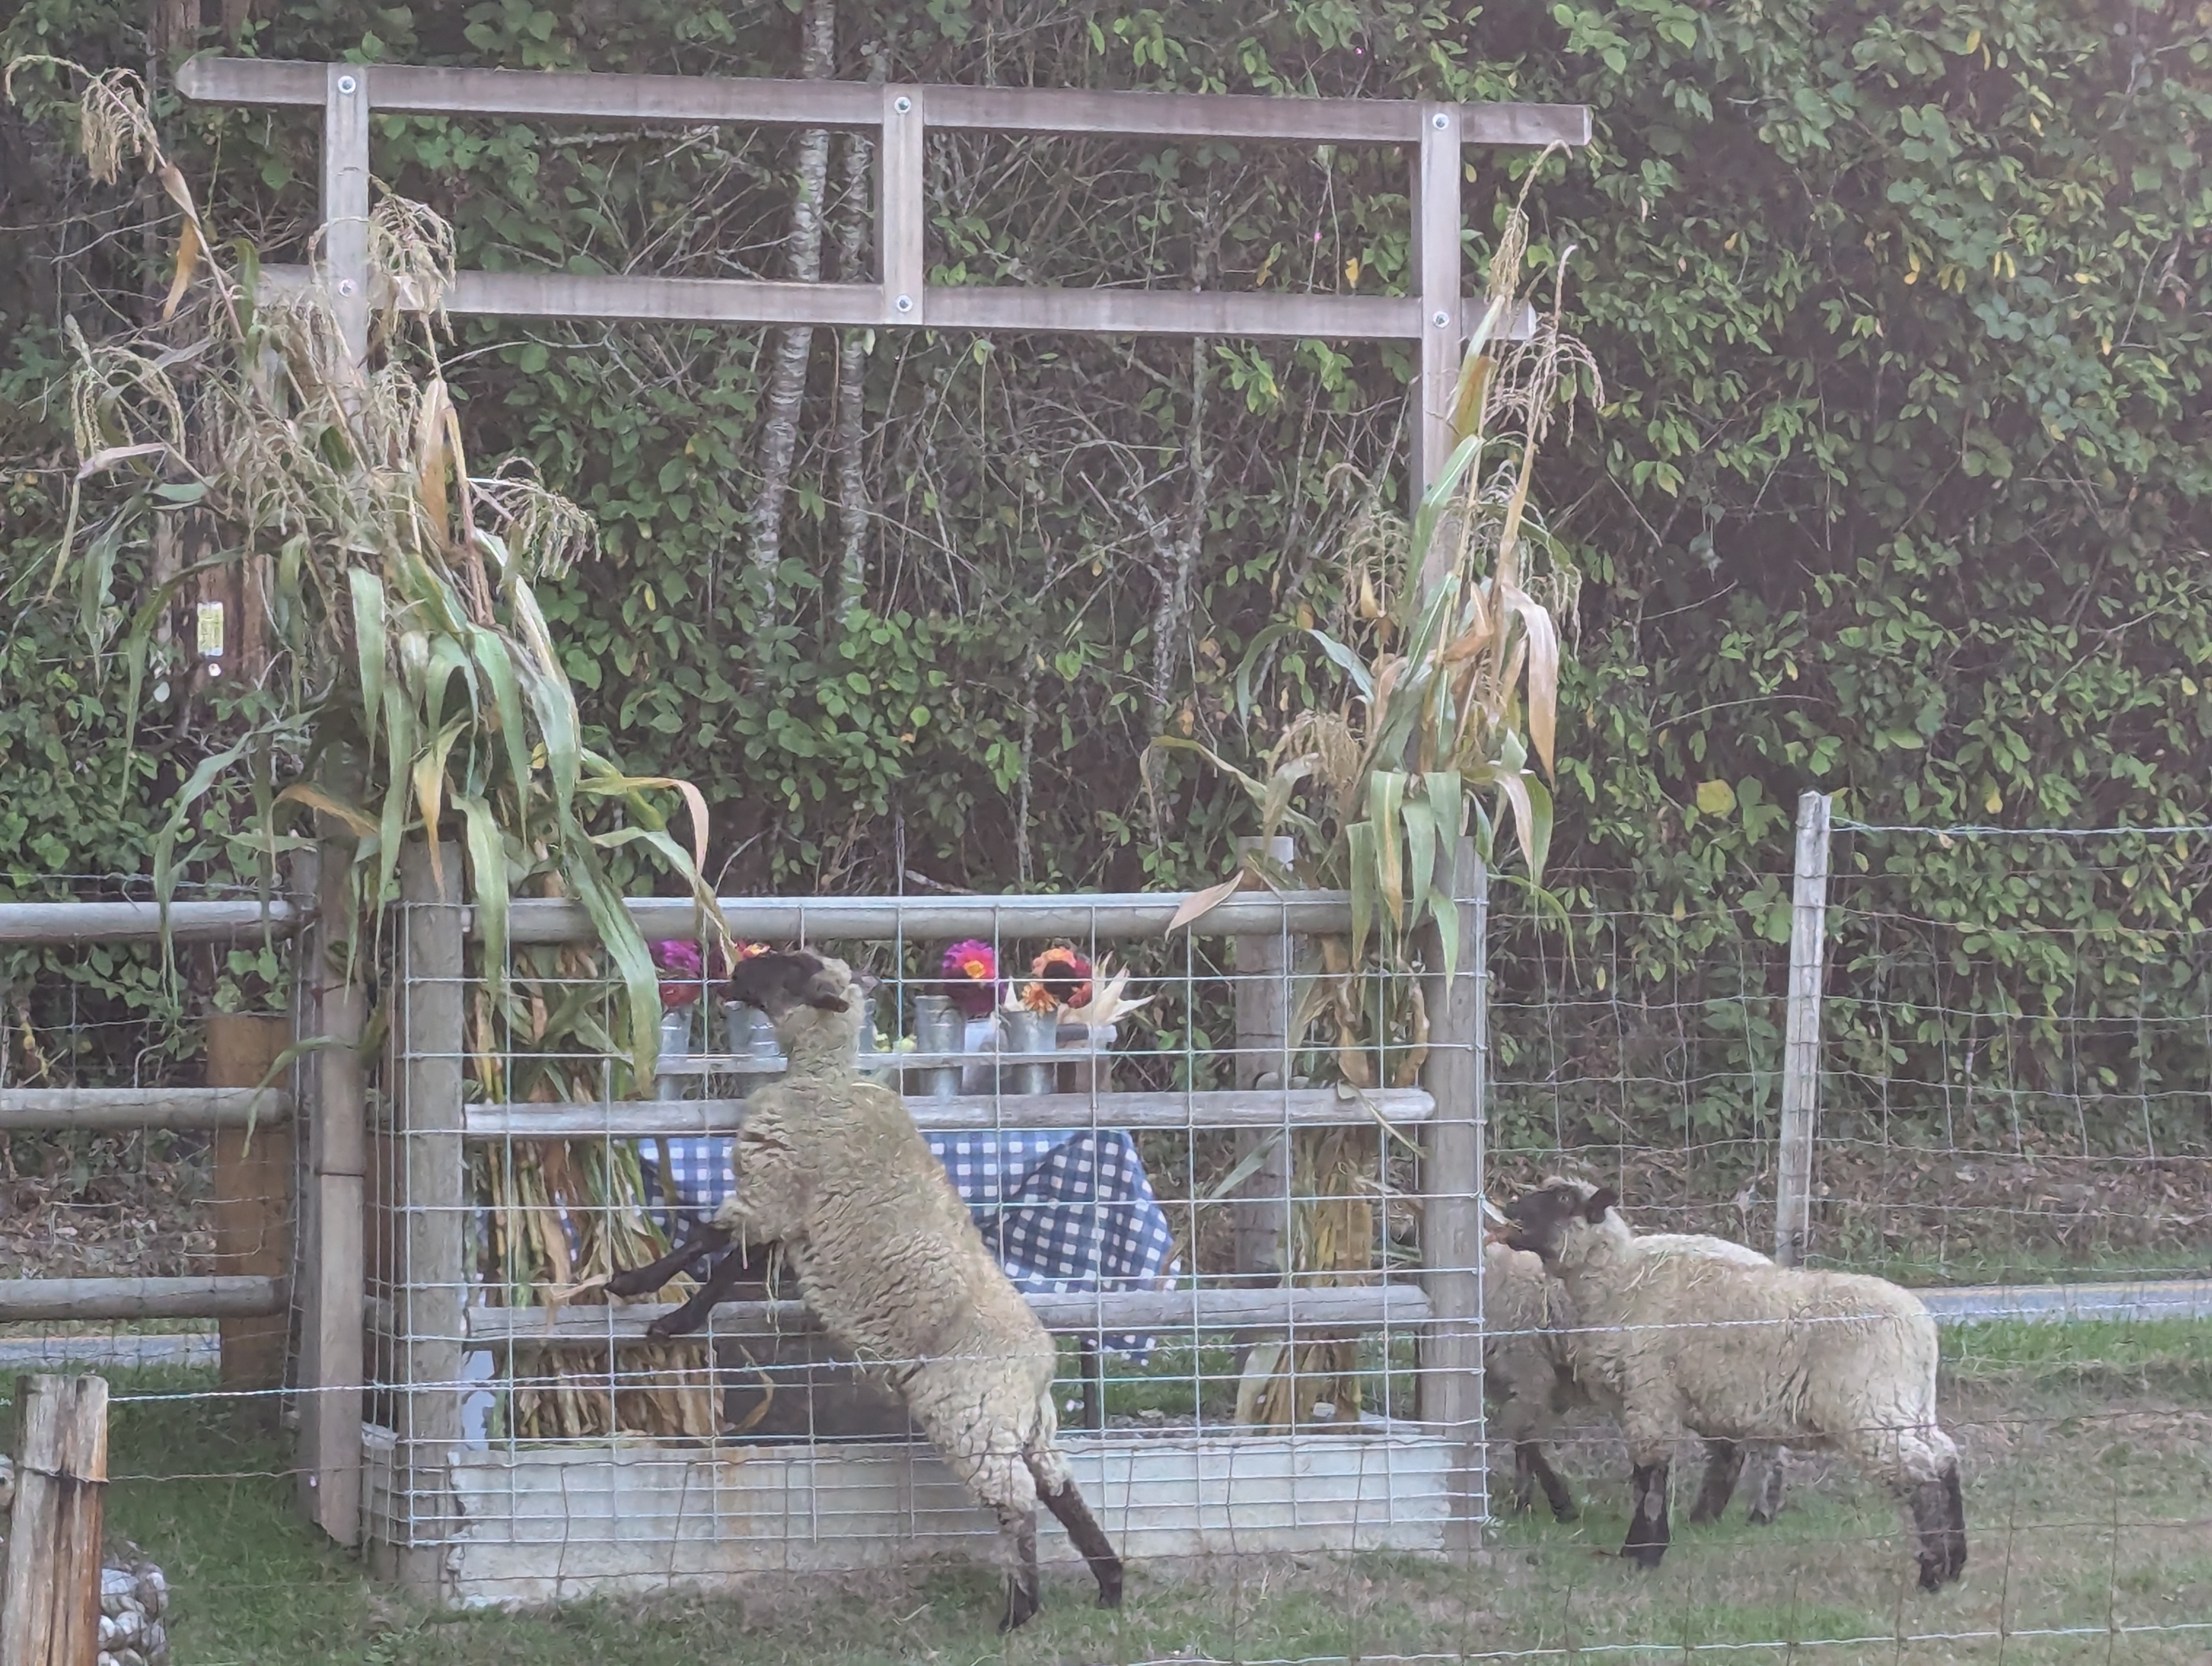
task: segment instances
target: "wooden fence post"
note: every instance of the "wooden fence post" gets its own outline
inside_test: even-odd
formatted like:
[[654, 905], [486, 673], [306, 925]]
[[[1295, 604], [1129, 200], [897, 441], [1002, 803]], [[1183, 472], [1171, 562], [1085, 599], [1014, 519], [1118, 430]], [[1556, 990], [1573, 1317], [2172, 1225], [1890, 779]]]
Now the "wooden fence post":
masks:
[[1784, 1267], [1800, 1265], [1808, 1244], [1812, 1166], [1819, 1105], [1822, 969], [1832, 805], [1829, 796], [1808, 791], [1801, 796], [1798, 811], [1778, 1174], [1775, 1260]]
[[391, 1292], [398, 1381], [391, 1572], [399, 1583], [426, 1596], [441, 1596], [452, 1510], [447, 1453], [459, 1439], [467, 1207], [462, 1112], [465, 994], [460, 852], [452, 842], [441, 848], [441, 874], [433, 873], [429, 846], [416, 842], [400, 854], [404, 956], [395, 1043], [398, 1095], [396, 1153], [389, 1196], [396, 1265]]
[[[214, 1170], [216, 1251], [221, 1273], [286, 1279], [290, 1275], [295, 1149], [293, 1118], [256, 1118], [256, 1127], [219, 1128], [215, 1136]], [[289, 1018], [264, 1014], [212, 1014], [207, 1034], [206, 1079], [210, 1088], [258, 1089], [292, 1039]], [[251, 1393], [283, 1388], [289, 1318], [281, 1311], [274, 1316], [221, 1320], [221, 1385], [228, 1392]]]
[[[1280, 928], [1268, 933], [1233, 938], [1231, 943], [1235, 1043], [1232, 1080], [1238, 1090], [1255, 1089], [1266, 1080], [1278, 1091], [1290, 1088], [1291, 1005], [1289, 942]], [[1240, 1163], [1265, 1141], [1269, 1147], [1254, 1173], [1239, 1188], [1232, 1217], [1235, 1272], [1247, 1280], [1279, 1281], [1288, 1275], [1291, 1237], [1291, 1152], [1288, 1130], [1260, 1128], [1237, 1135], [1235, 1155]], [[1296, 842], [1290, 836], [1240, 839], [1236, 842], [1239, 858], [1258, 850], [1288, 867], [1296, 859]]]
[[92, 1666], [99, 1650], [103, 1493], [107, 1473], [107, 1384], [100, 1377], [18, 1377], [15, 1404], [17, 1431], [15, 1490], [3, 1578], [0, 1578], [0, 1666]]
[[326, 842], [313, 862], [316, 916], [297, 948], [298, 976], [303, 987], [303, 1029], [327, 1040], [304, 1073], [300, 1118], [306, 1123], [307, 1183], [302, 1201], [302, 1337], [298, 1384], [301, 1414], [298, 1472], [302, 1511], [341, 1544], [354, 1544], [360, 1534], [365, 1278], [364, 1256], [366, 1137], [360, 1042], [365, 1015], [365, 995], [357, 968], [345, 964], [350, 847]]
[[1429, 973], [1424, 991], [1430, 1020], [1430, 1049], [1422, 1076], [1435, 1108], [1424, 1133], [1419, 1187], [1423, 1280], [1430, 1298], [1432, 1321], [1420, 1347], [1419, 1406], [1421, 1417], [1454, 1444], [1446, 1483], [1446, 1548], [1474, 1549], [1488, 1514], [1483, 1395], [1482, 1255], [1488, 1036], [1487, 875], [1471, 839], [1460, 842], [1449, 887], [1459, 913], [1460, 942], [1453, 976]]

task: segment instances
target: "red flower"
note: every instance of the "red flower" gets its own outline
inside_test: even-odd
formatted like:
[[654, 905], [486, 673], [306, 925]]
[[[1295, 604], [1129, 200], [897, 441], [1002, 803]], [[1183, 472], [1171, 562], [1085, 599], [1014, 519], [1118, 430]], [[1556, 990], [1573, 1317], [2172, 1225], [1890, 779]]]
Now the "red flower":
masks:
[[951, 945], [945, 952], [940, 966], [943, 992], [966, 1018], [975, 1019], [989, 1016], [997, 1002], [997, 971], [995, 956], [990, 944], [970, 939]]

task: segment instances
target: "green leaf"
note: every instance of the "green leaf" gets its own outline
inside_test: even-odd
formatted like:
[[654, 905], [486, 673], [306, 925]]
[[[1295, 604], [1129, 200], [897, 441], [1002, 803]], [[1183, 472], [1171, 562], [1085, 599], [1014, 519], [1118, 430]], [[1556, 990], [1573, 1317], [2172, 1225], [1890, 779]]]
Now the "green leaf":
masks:
[[1368, 667], [1352, 650], [1322, 631], [1316, 629], [1308, 633], [1330, 659], [1346, 672], [1363, 696], [1371, 700], [1374, 695], [1374, 684]]
[[1361, 964], [1372, 927], [1376, 903], [1376, 851], [1373, 825], [1364, 821], [1350, 824], [1345, 830], [1347, 847], [1352, 933], [1350, 960], [1354, 967]]
[[353, 566], [347, 570], [352, 599], [358, 672], [362, 691], [365, 738], [373, 753], [385, 704], [384, 690], [387, 648], [386, 625], [386, 589], [380, 576], [365, 569]]
[[1405, 825], [1407, 860], [1403, 890], [1408, 903], [1407, 926], [1418, 925], [1432, 885], [1437, 850], [1437, 831], [1435, 820], [1428, 803], [1416, 798], [1405, 800], [1401, 813]]
[[1698, 809], [1703, 813], [1717, 816], [1728, 814], [1735, 809], [1736, 802], [1735, 793], [1726, 780], [1714, 779], [1701, 782], [1696, 789], [1695, 800]]
[[506, 989], [510, 885], [505, 848], [495, 813], [489, 805], [476, 795], [459, 794], [454, 800], [464, 818], [469, 865], [473, 881], [474, 901], [483, 934], [483, 964], [487, 987], [492, 1000], [501, 1000]]
[[1400, 834], [1400, 811], [1407, 777], [1401, 771], [1376, 770], [1370, 775], [1369, 785], [1369, 818], [1375, 842], [1376, 877], [1382, 903], [1394, 926], [1403, 927], [1406, 896]]

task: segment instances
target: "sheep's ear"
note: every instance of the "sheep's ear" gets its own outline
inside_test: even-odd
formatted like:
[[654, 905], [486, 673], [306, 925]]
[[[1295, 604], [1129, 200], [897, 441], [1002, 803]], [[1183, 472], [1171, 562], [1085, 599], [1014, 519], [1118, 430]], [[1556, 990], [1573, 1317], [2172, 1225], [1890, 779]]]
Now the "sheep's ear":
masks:
[[802, 998], [806, 1005], [823, 1011], [841, 1013], [851, 1011], [847, 984], [825, 968], [818, 968], [806, 983]]
[[1601, 1225], [1607, 1212], [1619, 1203], [1618, 1193], [1611, 1188], [1600, 1188], [1588, 1199], [1583, 1210], [1585, 1220], [1591, 1225]]

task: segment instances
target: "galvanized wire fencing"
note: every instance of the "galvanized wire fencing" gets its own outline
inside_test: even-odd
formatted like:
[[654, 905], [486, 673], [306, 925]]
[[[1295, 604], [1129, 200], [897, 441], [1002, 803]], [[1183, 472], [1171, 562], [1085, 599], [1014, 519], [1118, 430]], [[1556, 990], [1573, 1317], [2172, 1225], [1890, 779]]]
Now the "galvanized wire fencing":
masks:
[[[739, 940], [831, 952], [877, 979], [854, 1068], [902, 1092], [930, 1152], [1060, 1347], [1059, 1418], [1079, 1485], [1133, 1572], [1122, 1614], [1095, 1620], [1064, 1576], [1008, 1659], [1501, 1659], [1647, 1649], [1838, 1659], [2195, 1659], [2212, 1630], [2201, 1500], [2212, 1480], [2212, 1360], [2200, 1314], [2205, 1154], [2206, 1005], [2195, 834], [2057, 840], [1838, 827], [1815, 863], [1652, 913], [1538, 920], [1467, 883], [1459, 976], [1343, 976], [1328, 945], [1349, 922], [1345, 898], [1238, 895], [1176, 932], [1177, 897], [826, 898], [726, 903]], [[118, 1378], [120, 1520], [158, 1547], [197, 1544], [178, 1518], [261, 1491], [364, 1549], [371, 1572], [437, 1603], [738, 1589], [776, 1580], [889, 1635], [916, 1613], [989, 1620], [990, 1597], [836, 1597], [854, 1569], [942, 1566], [993, 1554], [993, 1525], [919, 1438], [897, 1397], [828, 1346], [783, 1259], [763, 1247], [696, 1331], [649, 1336], [707, 1269], [628, 1301], [608, 1297], [606, 1275], [657, 1257], [726, 1198], [748, 1100], [788, 1067], [758, 1014], [733, 1006], [688, 903], [634, 903], [647, 939], [669, 943], [656, 1076], [631, 1079], [610, 974], [580, 912], [558, 901], [518, 900], [501, 979], [487, 978], [481, 927], [413, 851], [373, 978], [348, 981], [301, 873], [275, 927], [302, 936], [299, 1029], [364, 1043], [306, 1051], [257, 1134], [295, 1129], [289, 1271], [252, 1277], [291, 1330], [284, 1391], [200, 1375]], [[1628, 1523], [1627, 1454], [1600, 1394], [1536, 1426], [1574, 1514], [1559, 1520], [1499, 1432], [1523, 1431], [1511, 1381], [1485, 1382], [1483, 1351], [1560, 1340], [1484, 1288], [1479, 1198], [1562, 1170], [1614, 1184], [1634, 1223], [1787, 1251], [1791, 1122], [1807, 1142], [1803, 1259], [1916, 1286], [1945, 1324], [1940, 1417], [1961, 1445], [1970, 1562], [1960, 1585], [1918, 1593], [1893, 1499], [1832, 1454], [1753, 1447], [1718, 1523], [1684, 1523], [1656, 1575], [1614, 1559]], [[294, 1574], [164, 1547], [188, 1647], [196, 1605], [261, 1600]], [[225, 1408], [286, 1405], [285, 1435], [231, 1436]], [[153, 1119], [222, 1111], [161, 1080]], [[1957, 873], [1957, 907], [1899, 904], [1943, 894], [1930, 873]], [[681, 1626], [693, 1608], [646, 1607], [641, 1626]], [[180, 912], [187, 934], [242, 926]], [[2041, 1306], [2084, 1322], [2018, 1323]], [[2001, 921], [1978, 898], [2021, 898]]]

